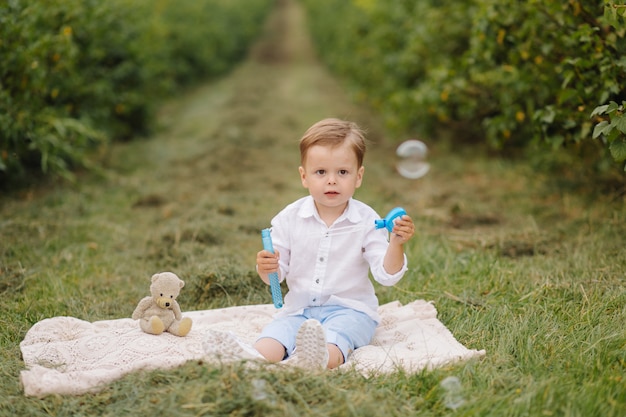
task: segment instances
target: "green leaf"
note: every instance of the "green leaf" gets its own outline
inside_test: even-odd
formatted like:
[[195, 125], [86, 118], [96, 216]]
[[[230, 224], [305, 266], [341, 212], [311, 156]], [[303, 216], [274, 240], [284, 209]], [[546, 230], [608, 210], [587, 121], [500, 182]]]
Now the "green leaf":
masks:
[[618, 115], [620, 116], [616, 116], [611, 120], [611, 124], [616, 127], [619, 131], [626, 134], [626, 116], [623, 114]]
[[611, 101], [608, 106], [608, 108], [606, 112], [608, 114], [610, 114], [619, 109], [620, 107], [616, 102], [612, 101]]
[[611, 143], [609, 148], [612, 156], [616, 162], [621, 162], [626, 160], [626, 139], [622, 138], [616, 140]]
[[608, 121], [602, 121], [595, 126], [593, 131], [592, 138], [596, 138], [603, 134], [605, 135], [612, 130], [613, 127], [610, 125]]
[[539, 116], [539, 120], [544, 123], [549, 124], [553, 123], [556, 116], [556, 112], [555, 112], [553, 107], [551, 106], [546, 106], [546, 108], [538, 111], [537, 114]]
[[590, 116], [591, 118], [597, 115], [605, 114], [608, 109], [609, 105], [607, 104], [608, 105], [604, 105], [596, 107], [593, 111]]

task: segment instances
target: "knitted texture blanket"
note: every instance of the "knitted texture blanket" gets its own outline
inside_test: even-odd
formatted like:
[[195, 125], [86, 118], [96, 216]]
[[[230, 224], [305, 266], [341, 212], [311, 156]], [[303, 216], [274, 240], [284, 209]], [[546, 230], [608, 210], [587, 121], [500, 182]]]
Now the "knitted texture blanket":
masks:
[[[173, 368], [191, 360], [208, 360], [202, 346], [203, 335], [210, 330], [232, 332], [243, 342], [253, 344], [264, 326], [272, 320], [275, 308], [269, 305], [240, 306], [209, 310], [186, 312], [182, 313], [193, 320], [192, 331], [185, 337], [178, 337], [167, 333], [157, 336], [142, 333], [137, 321], [128, 318], [90, 322], [71, 317], [54, 317], [37, 322], [27, 333], [20, 345], [25, 366], [20, 376], [25, 395], [42, 397], [51, 394], [69, 394], [76, 395], [101, 390], [108, 384], [134, 371]], [[411, 373], [469, 359], [483, 356], [486, 351], [469, 349], [456, 340], [452, 334], [437, 318], [437, 311], [431, 303], [421, 300], [404, 305], [396, 301], [380, 306], [381, 321], [371, 344], [356, 350], [341, 368], [354, 369], [366, 376], [393, 372], [401, 369]]]

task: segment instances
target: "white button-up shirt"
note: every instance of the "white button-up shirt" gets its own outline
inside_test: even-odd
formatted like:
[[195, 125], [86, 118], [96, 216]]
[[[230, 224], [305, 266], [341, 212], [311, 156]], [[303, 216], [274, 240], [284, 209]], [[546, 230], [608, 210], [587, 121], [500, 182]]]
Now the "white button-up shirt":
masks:
[[344, 213], [329, 227], [320, 219], [312, 197], [306, 196], [289, 205], [272, 219], [272, 238], [274, 249], [280, 252], [279, 266], [282, 278], [286, 280], [289, 291], [286, 295], [283, 309], [277, 315], [299, 314], [306, 308], [315, 306], [338, 305], [351, 308], [366, 313], [378, 323], [380, 318], [377, 312], [378, 300], [368, 273], [370, 270], [374, 279], [382, 285], [389, 286], [393, 285], [401, 279], [407, 269], [407, 260], [405, 254], [403, 267], [396, 274], [388, 274], [382, 265], [388, 245], [388, 232], [384, 229], [375, 230], [374, 221], [380, 218], [372, 208], [357, 200], [351, 199]]

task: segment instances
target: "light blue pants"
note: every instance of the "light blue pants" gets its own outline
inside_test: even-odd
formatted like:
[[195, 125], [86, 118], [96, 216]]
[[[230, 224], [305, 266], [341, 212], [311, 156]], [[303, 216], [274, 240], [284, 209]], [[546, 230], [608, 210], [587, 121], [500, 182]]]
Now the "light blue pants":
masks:
[[296, 335], [303, 322], [309, 319], [317, 319], [322, 325], [326, 334], [327, 343], [334, 344], [341, 350], [345, 361], [354, 350], [370, 343], [378, 324], [366, 314], [352, 309], [340, 306], [323, 306], [306, 308], [301, 315], [296, 315], [277, 318], [264, 328], [259, 338], [273, 338], [282, 344], [286, 350], [286, 358], [293, 354], [296, 347]]

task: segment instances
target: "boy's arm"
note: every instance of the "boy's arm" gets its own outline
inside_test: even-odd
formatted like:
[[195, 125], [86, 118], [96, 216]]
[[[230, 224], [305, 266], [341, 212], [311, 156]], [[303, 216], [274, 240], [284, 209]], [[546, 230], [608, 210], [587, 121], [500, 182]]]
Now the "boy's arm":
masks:
[[386, 272], [391, 275], [395, 274], [399, 272], [404, 264], [404, 255], [403, 246], [400, 244], [394, 244], [390, 243], [384, 258], [383, 265]]
[[390, 237], [389, 245], [386, 252], [383, 262], [383, 266], [386, 272], [390, 274], [394, 274], [400, 271], [404, 264], [404, 243], [405, 243], [414, 236], [414, 224], [410, 216], [405, 215], [396, 221]]

